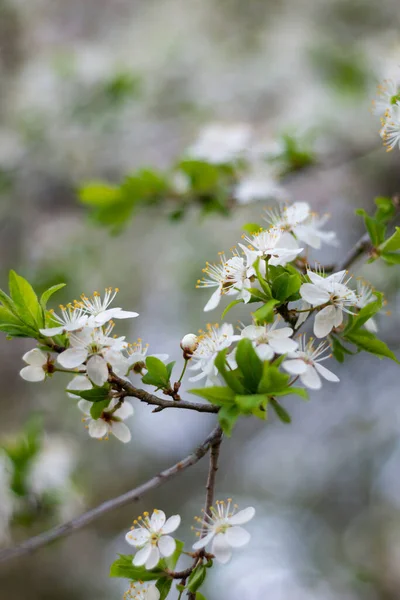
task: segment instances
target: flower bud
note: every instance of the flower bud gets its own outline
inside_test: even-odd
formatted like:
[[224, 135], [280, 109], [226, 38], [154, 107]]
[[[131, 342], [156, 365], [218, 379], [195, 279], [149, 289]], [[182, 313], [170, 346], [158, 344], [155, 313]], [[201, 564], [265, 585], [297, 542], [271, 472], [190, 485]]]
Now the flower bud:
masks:
[[193, 354], [197, 348], [199, 343], [197, 335], [190, 333], [184, 336], [181, 341], [180, 346], [182, 349], [186, 360], [190, 359]]

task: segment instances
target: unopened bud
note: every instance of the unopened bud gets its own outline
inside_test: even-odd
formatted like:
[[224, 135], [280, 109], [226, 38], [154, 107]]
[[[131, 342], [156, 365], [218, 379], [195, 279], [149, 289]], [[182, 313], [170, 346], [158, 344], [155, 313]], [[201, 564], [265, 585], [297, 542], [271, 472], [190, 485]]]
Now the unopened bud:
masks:
[[190, 359], [193, 354], [199, 345], [198, 336], [194, 334], [190, 333], [184, 336], [181, 341], [180, 346], [183, 351], [185, 359]]

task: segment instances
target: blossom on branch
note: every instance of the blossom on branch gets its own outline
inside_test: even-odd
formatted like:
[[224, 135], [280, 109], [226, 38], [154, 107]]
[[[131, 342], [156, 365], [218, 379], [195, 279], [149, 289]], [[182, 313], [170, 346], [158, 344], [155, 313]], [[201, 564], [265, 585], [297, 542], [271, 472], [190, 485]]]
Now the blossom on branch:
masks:
[[134, 526], [125, 536], [126, 541], [131, 545], [139, 549], [136, 554], [132, 562], [134, 566], [140, 566], [145, 565], [146, 569], [150, 570], [156, 567], [161, 557], [169, 557], [174, 553], [176, 546], [175, 539], [169, 535], [178, 529], [182, 518], [178, 515], [173, 515], [167, 520], [164, 512], [155, 508], [152, 515], [149, 519], [149, 513], [145, 512], [143, 516], [134, 521]]
[[212, 325], [208, 323], [206, 332], [202, 331], [198, 337], [198, 347], [194, 352], [192, 358], [192, 364], [190, 369], [201, 372], [189, 379], [191, 381], [197, 381], [207, 376], [206, 385], [214, 383], [212, 380], [216, 378], [218, 371], [214, 364], [215, 358], [220, 351], [230, 347], [234, 339], [234, 330], [232, 324], [224, 323], [220, 328], [218, 324]]
[[330, 350], [330, 345], [326, 342], [321, 342], [315, 349], [311, 338], [306, 344], [304, 335], [299, 338], [299, 346], [298, 350], [289, 353], [287, 359], [283, 361], [282, 365], [285, 370], [292, 375], [299, 376], [302, 384], [311, 389], [320, 389], [322, 385], [320, 376], [329, 381], [334, 382], [339, 382], [339, 378], [333, 373], [319, 363], [331, 357], [331, 354], [323, 356], [326, 352]]
[[85, 416], [82, 421], [87, 422], [87, 427], [90, 437], [100, 439], [108, 439], [109, 434], [113, 435], [122, 442], [126, 443], [130, 441], [131, 437], [131, 433], [128, 427], [123, 421], [130, 417], [134, 414], [134, 410], [132, 406], [126, 399], [122, 402], [114, 398], [98, 419], [94, 419], [91, 415], [91, 410], [93, 403], [83, 399], [78, 402], [78, 408], [83, 412]]
[[142, 583], [132, 581], [130, 587], [124, 594], [124, 600], [159, 600], [160, 596], [160, 592], [154, 583]]
[[235, 340], [246, 338], [251, 340], [258, 355], [261, 360], [270, 360], [275, 354], [284, 354], [296, 350], [298, 346], [297, 342], [290, 337], [293, 335], [293, 329], [289, 327], [276, 328], [281, 320], [276, 319], [274, 323], [270, 325], [266, 325], [258, 326], [253, 324], [243, 328], [240, 335], [234, 337]]
[[276, 227], [272, 227], [267, 230], [261, 230], [251, 235], [242, 235], [243, 239], [248, 243], [248, 248], [242, 244], [239, 244], [246, 255], [248, 264], [254, 264], [258, 257], [264, 259], [268, 259], [269, 264], [273, 266], [284, 266], [293, 260], [302, 252], [303, 248], [299, 249], [295, 239], [291, 235]]
[[210, 514], [205, 513], [202, 518], [196, 517], [195, 520], [199, 524], [196, 535], [201, 538], [193, 545], [193, 550], [199, 550], [204, 548], [212, 541], [211, 552], [215, 557], [217, 561], [224, 564], [228, 562], [232, 555], [232, 549], [241, 547], [247, 544], [250, 540], [250, 534], [241, 526], [251, 520], [255, 514], [255, 510], [252, 506], [237, 512], [237, 505], [231, 506], [232, 500], [229, 498], [226, 504], [225, 501], [217, 501], [215, 506], [210, 507]]
[[20, 370], [20, 376], [27, 381], [34, 382], [44, 381], [47, 374], [54, 372], [54, 362], [55, 360], [50, 353], [46, 353], [37, 348], [34, 348], [23, 355], [22, 359], [29, 365]]

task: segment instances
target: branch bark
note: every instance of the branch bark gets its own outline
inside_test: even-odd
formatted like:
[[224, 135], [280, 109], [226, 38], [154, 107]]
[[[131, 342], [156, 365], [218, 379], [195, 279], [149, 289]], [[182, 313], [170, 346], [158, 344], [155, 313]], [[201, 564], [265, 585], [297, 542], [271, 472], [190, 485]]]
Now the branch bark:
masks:
[[195, 464], [204, 457], [210, 448], [215, 442], [221, 438], [221, 428], [217, 426], [197, 449], [187, 456], [167, 469], [161, 472], [143, 484], [115, 498], [109, 500], [90, 510], [76, 518], [29, 539], [13, 547], [4, 549], [0, 551], [0, 563], [23, 556], [47, 545], [56, 540], [67, 536], [84, 527], [93, 521], [106, 513], [126, 505], [141, 498], [146, 493], [158, 487], [162, 484], [187, 468]]

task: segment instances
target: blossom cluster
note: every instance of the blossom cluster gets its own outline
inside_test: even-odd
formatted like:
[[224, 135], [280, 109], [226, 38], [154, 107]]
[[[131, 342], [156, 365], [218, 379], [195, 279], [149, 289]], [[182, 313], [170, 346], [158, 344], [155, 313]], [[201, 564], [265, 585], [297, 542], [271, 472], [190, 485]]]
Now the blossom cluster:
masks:
[[380, 135], [388, 151], [393, 150], [397, 144], [400, 148], [400, 83], [391, 79], [387, 79], [382, 83], [378, 85], [378, 99], [373, 102], [373, 108], [376, 115], [380, 117], [381, 125]]
[[[145, 360], [148, 350], [140, 339], [135, 343], [128, 343], [125, 337], [112, 335], [116, 320], [137, 318], [138, 313], [110, 307], [119, 289], [106, 288], [103, 298], [97, 291], [90, 297], [82, 295], [79, 301], [75, 300], [66, 306], [60, 306], [60, 314], [50, 310], [50, 322], [46, 328], [40, 329], [40, 334], [46, 338], [46, 344], [55, 351], [49, 351], [37, 347], [24, 354], [23, 359], [27, 365], [19, 372], [22, 378], [30, 382], [41, 382], [56, 371], [75, 374], [67, 386], [68, 397], [76, 399], [74, 392], [89, 391], [95, 386], [103, 386], [108, 380], [110, 367], [119, 377], [126, 378], [131, 371], [140, 373], [145, 367]], [[122, 403], [116, 396], [110, 402], [101, 415], [94, 419], [91, 413], [92, 402], [84, 399], [79, 400], [78, 407], [81, 411], [90, 436], [99, 439], [107, 438], [110, 433], [123, 442], [128, 442], [131, 438], [130, 430], [123, 421], [133, 415], [134, 409], [126, 397]], [[61, 335], [66, 345], [59, 348], [55, 340]], [[162, 360], [166, 360], [168, 355], [156, 355]]]

